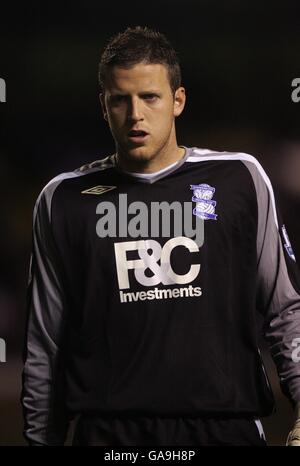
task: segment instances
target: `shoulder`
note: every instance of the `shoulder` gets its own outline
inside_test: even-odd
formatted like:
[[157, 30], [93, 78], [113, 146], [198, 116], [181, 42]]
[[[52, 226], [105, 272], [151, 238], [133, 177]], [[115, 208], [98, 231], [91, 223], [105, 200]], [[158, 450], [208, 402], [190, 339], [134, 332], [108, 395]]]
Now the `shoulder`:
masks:
[[189, 152], [188, 156], [186, 160], [187, 163], [195, 163], [205, 161], [238, 161], [242, 163], [245, 168], [249, 171], [252, 178], [254, 182], [261, 178], [270, 188], [270, 181], [268, 176], [262, 165], [259, 161], [255, 156], [245, 152], [221, 151], [211, 150], [213, 149], [193, 147], [189, 148]]
[[193, 147], [188, 150], [190, 151], [186, 161], [189, 162], [199, 162], [209, 160], [229, 160], [227, 161], [234, 160], [239, 160], [243, 162], [247, 162], [252, 164], [259, 168], [263, 168], [257, 158], [252, 155], [248, 153], [243, 152], [221, 151], [214, 150], [206, 148]]
[[34, 218], [39, 210], [46, 210], [50, 218], [52, 200], [57, 188], [68, 182], [76, 182], [77, 179], [94, 173], [99, 171], [103, 171], [110, 168], [114, 166], [115, 162], [114, 155], [107, 156], [108, 157], [88, 163], [84, 165], [69, 172], [65, 172], [58, 175], [53, 178], [43, 187], [38, 196], [35, 204], [34, 213]]
[[[257, 202], [259, 206], [267, 206], [270, 200], [274, 213], [275, 220], [278, 225], [276, 209], [276, 202], [273, 187], [269, 177], [262, 165], [256, 157], [248, 153], [242, 152], [218, 151], [194, 147], [190, 149], [190, 153], [185, 161], [191, 163], [205, 161], [239, 161], [247, 171], [253, 183], [255, 190]], [[237, 170], [237, 177], [239, 178], [239, 173]]]

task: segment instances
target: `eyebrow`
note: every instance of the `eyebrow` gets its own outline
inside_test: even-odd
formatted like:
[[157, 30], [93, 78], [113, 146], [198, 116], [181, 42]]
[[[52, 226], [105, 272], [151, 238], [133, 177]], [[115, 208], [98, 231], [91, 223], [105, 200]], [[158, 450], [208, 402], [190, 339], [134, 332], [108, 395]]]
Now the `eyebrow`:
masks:
[[[139, 92], [138, 95], [141, 96], [151, 94], [155, 94], [161, 96], [162, 94], [162, 92], [154, 89], [149, 89], [151, 90], [147, 90]], [[130, 94], [121, 92], [122, 91], [112, 91], [109, 96], [123, 96], [127, 97], [131, 95]]]

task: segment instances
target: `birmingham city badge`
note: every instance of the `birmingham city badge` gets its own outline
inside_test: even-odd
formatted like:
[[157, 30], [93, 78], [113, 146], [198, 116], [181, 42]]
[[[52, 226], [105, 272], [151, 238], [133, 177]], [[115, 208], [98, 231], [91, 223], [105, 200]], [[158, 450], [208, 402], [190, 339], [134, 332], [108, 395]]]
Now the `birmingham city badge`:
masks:
[[193, 190], [193, 194], [192, 201], [197, 203], [193, 210], [193, 214], [199, 217], [204, 220], [217, 220], [217, 214], [215, 214], [215, 209], [217, 202], [212, 199], [215, 192], [215, 188], [207, 184], [199, 184], [195, 185], [190, 185], [190, 189]]

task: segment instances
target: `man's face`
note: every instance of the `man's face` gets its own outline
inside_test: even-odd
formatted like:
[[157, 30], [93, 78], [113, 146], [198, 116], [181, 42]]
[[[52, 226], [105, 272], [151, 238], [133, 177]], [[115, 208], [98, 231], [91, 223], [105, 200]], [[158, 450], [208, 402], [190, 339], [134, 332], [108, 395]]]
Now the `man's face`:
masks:
[[180, 114], [184, 108], [185, 98], [184, 88], [178, 88], [174, 96], [171, 89], [166, 66], [159, 64], [150, 64], [140, 63], [128, 69], [114, 66], [107, 77], [105, 85], [105, 95], [100, 96], [104, 117], [108, 122], [115, 141], [119, 157], [138, 163], [147, 163], [169, 147], [177, 146], [176, 142], [174, 118]]

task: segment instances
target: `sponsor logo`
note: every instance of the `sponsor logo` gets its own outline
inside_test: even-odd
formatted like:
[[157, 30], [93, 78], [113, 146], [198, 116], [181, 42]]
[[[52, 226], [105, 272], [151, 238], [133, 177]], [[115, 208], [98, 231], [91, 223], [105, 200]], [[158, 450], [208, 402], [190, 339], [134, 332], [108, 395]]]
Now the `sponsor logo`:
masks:
[[[134, 279], [141, 285], [148, 287], [159, 285], [185, 285], [190, 283], [196, 279], [200, 270], [200, 264], [191, 264], [189, 270], [184, 274], [179, 274], [172, 268], [171, 261], [171, 255], [174, 249], [180, 246], [185, 247], [189, 253], [195, 253], [199, 252], [199, 248], [196, 242], [189, 238], [181, 236], [169, 239], [163, 246], [153, 239], [114, 243], [116, 265], [118, 282], [120, 293], [120, 302], [126, 302], [130, 301], [174, 298], [188, 296], [201, 296], [202, 292], [200, 287], [195, 287], [163, 289], [155, 288], [151, 290], [134, 293], [126, 293], [122, 291], [131, 287], [129, 274], [129, 270], [133, 270]], [[129, 259], [127, 255], [133, 251], [135, 251], [137, 259]]]
[[193, 214], [200, 218], [204, 220], [217, 220], [217, 216], [215, 213], [215, 208], [217, 203], [215, 200], [211, 200], [215, 192], [215, 188], [207, 184], [200, 184], [196, 185], [190, 185], [190, 189], [193, 190], [193, 194], [192, 201], [196, 202], [196, 206], [193, 210]]
[[[149, 300], [169, 299], [202, 296], [202, 289], [198, 286], [192, 286], [191, 283], [198, 277], [200, 270], [200, 265], [194, 255], [204, 243], [204, 220], [218, 218], [214, 211], [217, 202], [212, 200], [215, 189], [208, 185], [192, 185], [197, 203], [195, 210], [193, 202], [166, 201], [145, 203], [141, 201], [128, 202], [127, 194], [123, 193], [115, 197], [114, 202], [104, 200], [96, 205], [96, 214], [100, 217], [96, 224], [96, 233], [99, 238], [130, 238], [131, 241], [115, 242], [114, 247], [116, 268], [120, 299], [121, 303]], [[179, 254], [183, 254], [185, 265], [184, 274], [180, 268]], [[131, 291], [141, 286], [147, 289], [142, 291]], [[191, 260], [190, 266], [185, 264], [190, 254]], [[168, 238], [162, 246], [162, 238]], [[186, 248], [176, 251], [177, 247]], [[165, 287], [173, 284], [171, 288]]]

